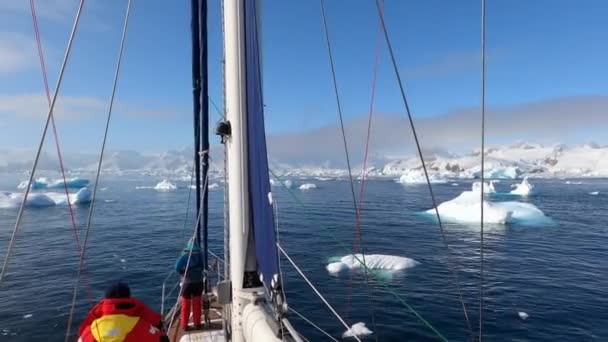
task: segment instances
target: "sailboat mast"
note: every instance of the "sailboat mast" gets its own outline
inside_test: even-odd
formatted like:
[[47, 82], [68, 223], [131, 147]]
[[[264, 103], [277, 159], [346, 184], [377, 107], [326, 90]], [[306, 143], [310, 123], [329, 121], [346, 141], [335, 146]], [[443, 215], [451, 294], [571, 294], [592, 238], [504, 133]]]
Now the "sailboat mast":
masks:
[[224, 43], [225, 59], [224, 64], [225, 86], [226, 120], [230, 123], [231, 133], [225, 144], [226, 148], [227, 177], [230, 181], [228, 189], [229, 234], [230, 238], [229, 245], [230, 255], [229, 264], [232, 293], [232, 308], [231, 313], [232, 341], [239, 342], [244, 341], [244, 337], [241, 324], [243, 307], [248, 303], [243, 297], [246, 267], [245, 261], [253, 259], [255, 263], [255, 255], [247, 255], [248, 249], [249, 233], [251, 225], [250, 218], [249, 188], [248, 179], [246, 94], [245, 82], [246, 78], [244, 20], [244, 2], [240, 0], [224, 0]]
[[201, 204], [201, 189], [200, 156], [199, 152], [201, 147], [201, 70], [200, 58], [201, 52], [200, 46], [199, 9], [199, 0], [191, 0], [191, 25], [192, 47], [192, 76], [193, 98], [193, 108], [194, 146], [193, 144], [194, 154], [195, 182], [196, 190], [196, 220], [197, 224], [196, 231], [196, 243], [200, 244], [201, 220], [197, 220], [200, 214]]
[[[202, 196], [204, 213], [201, 219], [202, 223], [203, 259], [203, 269], [208, 270], [208, 187], [209, 183], [208, 179], [209, 161], [209, 111], [208, 88], [208, 42], [207, 19], [207, 0], [202, 0], [199, 7], [200, 11], [199, 20], [201, 33], [200, 38], [201, 51], [200, 58], [201, 80], [201, 126], [200, 131], [201, 139], [202, 177], [203, 191]], [[204, 292], [207, 293], [207, 286], [205, 286]], [[200, 242], [200, 231], [198, 238]]]
[[208, 127], [209, 123], [208, 116], [208, 68], [207, 64], [208, 56], [207, 29], [207, 0], [191, 0], [192, 60], [193, 103], [194, 133], [194, 151], [196, 198], [196, 213], [198, 220], [196, 231], [196, 243], [203, 246], [204, 255], [203, 260], [203, 268], [207, 270], [208, 230], [208, 192], [207, 181], [209, 164], [208, 160], [209, 142]]

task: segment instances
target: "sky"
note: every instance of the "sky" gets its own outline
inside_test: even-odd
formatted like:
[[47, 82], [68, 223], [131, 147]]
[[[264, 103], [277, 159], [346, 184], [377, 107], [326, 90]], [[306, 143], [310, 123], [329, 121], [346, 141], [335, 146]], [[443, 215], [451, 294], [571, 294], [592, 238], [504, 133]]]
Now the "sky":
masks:
[[[494, 124], [489, 141], [499, 143], [515, 140], [574, 143], [592, 140], [607, 144], [602, 115], [608, 111], [608, 28], [608, 2], [601, 0], [574, 1], [568, 0], [487, 0], [487, 65], [486, 98], [489, 125]], [[459, 135], [458, 144], [472, 148], [476, 140], [480, 98], [480, 1], [466, 0], [457, 1], [439, 0], [417, 1], [385, 0], [386, 22], [413, 115], [424, 127], [424, 141], [431, 145], [451, 146]], [[189, 11], [189, 1], [133, 0], [132, 10], [108, 144], [108, 149], [159, 152], [190, 146], [192, 137]], [[323, 149], [323, 144], [310, 142], [312, 136], [337, 137], [338, 116], [318, 1], [264, 0], [262, 11], [263, 66], [267, 132], [273, 154], [272, 142], [283, 142], [282, 149], [296, 149], [308, 141], [308, 150]], [[64, 151], [95, 153], [100, 147], [127, 0], [87, 0], [58, 100], [56, 115], [61, 144]], [[0, 148], [35, 149], [48, 111], [35, 44], [32, 21], [27, 1], [0, 0]], [[340, 95], [346, 120], [354, 127], [368, 114], [379, 24], [374, 1], [325, 0]], [[37, 0], [37, 11], [49, 78], [54, 87], [79, 1], [75, 0]], [[387, 122], [402, 122], [404, 139], [410, 135], [405, 124], [403, 107], [385, 43], [381, 43], [375, 112]], [[209, 4], [209, 81], [211, 98], [222, 107], [222, 39], [219, 0], [211, 0]], [[411, 148], [411, 140], [384, 139], [392, 144], [391, 151]], [[400, 130], [379, 127], [373, 134], [400, 136]], [[523, 127], [530, 120], [532, 129], [520, 129], [509, 118], [520, 120]], [[348, 137], [360, 145], [365, 136], [352, 134]], [[212, 122], [218, 119], [217, 113], [211, 113]]]

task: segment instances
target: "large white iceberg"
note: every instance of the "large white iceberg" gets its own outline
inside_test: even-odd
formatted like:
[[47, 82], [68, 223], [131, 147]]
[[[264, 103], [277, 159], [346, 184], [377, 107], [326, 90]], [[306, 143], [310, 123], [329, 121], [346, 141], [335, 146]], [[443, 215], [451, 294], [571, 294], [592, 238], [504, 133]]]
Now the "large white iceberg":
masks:
[[[426, 178], [423, 171], [424, 170], [417, 169], [413, 170], [406, 170], [397, 181], [398, 183], [407, 184], [426, 184], [427, 182]], [[438, 183], [440, 184], [447, 183], [449, 180], [435, 173], [431, 173], [429, 176], [429, 181], [432, 183]]]
[[[49, 179], [42, 177], [32, 181], [31, 189], [59, 188], [64, 188], [64, 180], [62, 179], [49, 180]], [[75, 177], [66, 179], [65, 183], [68, 188], [80, 188], [88, 186], [89, 180], [82, 178]], [[17, 188], [20, 189], [24, 189], [27, 187], [28, 181], [27, 180], [20, 182]]]
[[367, 328], [365, 323], [363, 322], [359, 322], [357, 323], [352, 325], [348, 330], [343, 333], [342, 337], [345, 338], [349, 337], [362, 336], [371, 335], [373, 332], [368, 328]]
[[177, 188], [177, 186], [169, 181], [165, 179], [164, 180], [158, 183], [154, 188], [155, 190], [160, 191], [169, 191], [176, 190]]
[[510, 192], [510, 194], [523, 196], [527, 196], [532, 194], [534, 186], [528, 181], [528, 177], [525, 177], [521, 183], [516, 185], [516, 188]]
[[[404, 257], [388, 255], [374, 254], [365, 254], [365, 263], [367, 268], [372, 269], [394, 271], [417, 266], [419, 263], [413, 259]], [[329, 263], [326, 267], [327, 271], [331, 273], [336, 273], [350, 269], [358, 269], [362, 268], [363, 256], [362, 254], [358, 254], [352, 255], [352, 254], [340, 258], [339, 261]]]
[[[532, 204], [517, 202], [490, 202], [484, 199], [483, 203], [485, 223], [504, 224], [515, 222], [525, 223], [546, 222], [550, 221], [541, 210]], [[441, 203], [437, 208], [442, 219], [448, 221], [466, 223], [480, 223], [481, 219], [480, 207], [481, 197], [479, 191], [464, 191], [462, 194], [452, 200]], [[435, 209], [430, 209], [425, 212], [430, 215], [435, 215]]]
[[302, 184], [299, 188], [301, 190], [306, 190], [315, 189], [318, 187], [315, 184], [311, 183], [304, 183], [306, 184]]

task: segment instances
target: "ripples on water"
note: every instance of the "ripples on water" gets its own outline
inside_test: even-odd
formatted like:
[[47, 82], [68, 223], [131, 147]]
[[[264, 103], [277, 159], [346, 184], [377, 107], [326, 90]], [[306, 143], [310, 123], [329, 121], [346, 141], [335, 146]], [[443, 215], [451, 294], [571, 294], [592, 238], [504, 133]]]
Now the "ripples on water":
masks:
[[[404, 186], [388, 181], [369, 181], [361, 220], [365, 252], [405, 256], [419, 261], [421, 265], [384, 277], [390, 291], [371, 280], [372, 298], [370, 302], [361, 273], [349, 273], [334, 277], [325, 270], [328, 259], [346, 254], [353, 249], [354, 218], [348, 183], [343, 181], [316, 181], [318, 189], [307, 191], [293, 190], [307, 207], [299, 207], [282, 188], [273, 188], [278, 205], [281, 243], [308, 276], [349, 323], [364, 321], [381, 341], [434, 340], [433, 334], [393, 296], [394, 291], [450, 340], [467, 340], [468, 333], [438, 227], [417, 212], [431, 208], [431, 203], [425, 186]], [[550, 226], [486, 226], [486, 258], [484, 328], [486, 339], [496, 341], [608, 340], [608, 213], [608, 181], [586, 179], [582, 185], [566, 185], [562, 180], [534, 182], [541, 193], [527, 200], [536, 205], [558, 224]], [[161, 193], [150, 189], [134, 190], [137, 185], [154, 185], [159, 179], [105, 179], [100, 186], [109, 188], [100, 193], [87, 253], [87, 279], [93, 299], [99, 299], [106, 285], [120, 279], [129, 281], [133, 294], [159, 309], [162, 281], [171, 269], [187, 234], [191, 232], [192, 222], [183, 229], [188, 189]], [[12, 260], [8, 277], [0, 289], [0, 341], [40, 341], [61, 340], [65, 333], [78, 256], [66, 206], [27, 210]], [[476, 332], [478, 319], [479, 227], [446, 224], [446, 231], [472, 323]], [[284, 259], [282, 263], [289, 305], [335, 335], [340, 337], [344, 330]], [[211, 191], [210, 247], [217, 253], [222, 250], [222, 191]], [[17, 210], [1, 209], [0, 214], [0, 244], [6, 248]], [[449, 200], [470, 187], [470, 182], [459, 181], [460, 186], [434, 185], [439, 201]], [[323, 336], [294, 317], [293, 322], [312, 341], [326, 340]], [[81, 287], [77, 318], [78, 324], [87, 311], [87, 291]], [[0, 182], [0, 190], [14, 191], [19, 178], [5, 175]], [[84, 226], [88, 207], [77, 207], [76, 214], [80, 229]], [[519, 310], [528, 313], [530, 317], [523, 322], [518, 316]], [[372, 325], [370, 303], [373, 303], [376, 327]], [[497, 186], [506, 190], [511, 182], [504, 181]], [[600, 191], [599, 196], [589, 196], [591, 191]]]

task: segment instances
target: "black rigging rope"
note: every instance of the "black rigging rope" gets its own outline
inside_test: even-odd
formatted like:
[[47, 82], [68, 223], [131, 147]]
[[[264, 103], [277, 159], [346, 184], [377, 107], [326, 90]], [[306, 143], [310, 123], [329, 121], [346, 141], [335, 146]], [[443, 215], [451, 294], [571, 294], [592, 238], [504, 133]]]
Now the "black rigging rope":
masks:
[[[349, 179], [350, 186], [355, 214], [355, 219], [360, 215], [355, 192], [350, 160], [347, 141], [341, 104], [339, 94], [335, 69], [331, 46], [325, 10], [325, 4], [324, 0], [320, 0], [321, 10], [328, 53], [329, 61], [330, 61], [333, 84], [339, 118], [342, 137], [344, 147]], [[367, 290], [369, 295], [370, 305], [370, 311], [372, 320], [372, 324], [374, 331], [377, 331], [374, 308], [373, 293], [369, 281], [367, 267], [364, 267], [364, 276]], [[360, 231], [359, 236], [363, 265], [366, 266], [365, 251], [363, 241], [362, 234]], [[377, 333], [375, 336], [377, 342]]]
[[480, 219], [480, 269], [479, 298], [479, 341], [482, 342], [483, 330], [483, 314], [484, 298], [483, 294], [484, 272], [484, 202], [485, 158], [485, 75], [486, 71], [485, 64], [485, 0], [481, 0], [481, 84], [481, 164], [481, 168], [480, 207], [481, 218]]
[[448, 255], [448, 267], [454, 278], [465, 318], [471, 338], [473, 337], [471, 324], [469, 319], [460, 284], [456, 270], [453, 267], [451, 259], [451, 252], [448, 244], [447, 239], [437, 205], [436, 199], [433, 190], [430, 180], [419, 140], [416, 131], [415, 125], [413, 119], [405, 93], [404, 87], [400, 75], [385, 22], [383, 12], [381, 7], [380, 0], [376, 0], [376, 6], [381, 22], [383, 32], [399, 87], [401, 95], [412, 132], [415, 141], [418, 154], [421, 161], [425, 177], [436, 216], [440, 230], [444, 247]]

